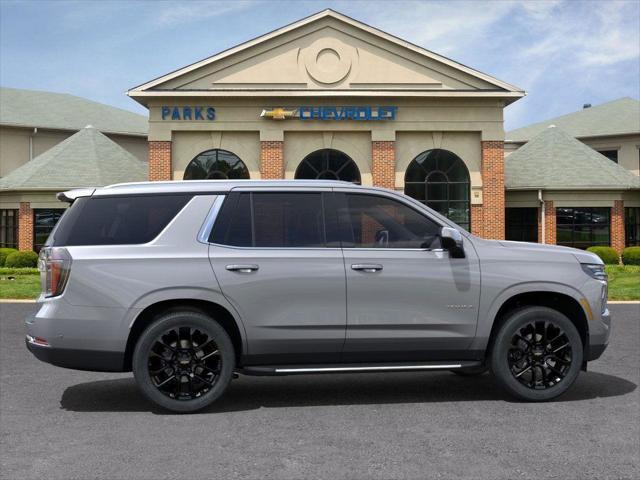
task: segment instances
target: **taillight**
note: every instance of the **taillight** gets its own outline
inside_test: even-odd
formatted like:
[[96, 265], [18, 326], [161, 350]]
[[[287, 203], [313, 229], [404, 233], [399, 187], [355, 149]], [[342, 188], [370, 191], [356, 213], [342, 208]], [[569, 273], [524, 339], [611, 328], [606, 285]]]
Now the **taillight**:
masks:
[[46, 297], [54, 297], [62, 294], [66, 285], [69, 276], [71, 265], [71, 256], [65, 248], [57, 247], [45, 247], [40, 250], [38, 266], [40, 272], [42, 291]]

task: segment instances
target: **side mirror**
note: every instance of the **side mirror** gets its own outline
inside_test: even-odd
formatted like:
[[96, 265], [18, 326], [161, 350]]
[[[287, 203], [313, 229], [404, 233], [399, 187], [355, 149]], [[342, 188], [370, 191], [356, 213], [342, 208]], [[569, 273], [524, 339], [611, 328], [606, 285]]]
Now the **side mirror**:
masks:
[[441, 246], [450, 253], [450, 258], [465, 258], [465, 254], [463, 244], [463, 238], [461, 233], [456, 229], [448, 227], [442, 227], [440, 231]]

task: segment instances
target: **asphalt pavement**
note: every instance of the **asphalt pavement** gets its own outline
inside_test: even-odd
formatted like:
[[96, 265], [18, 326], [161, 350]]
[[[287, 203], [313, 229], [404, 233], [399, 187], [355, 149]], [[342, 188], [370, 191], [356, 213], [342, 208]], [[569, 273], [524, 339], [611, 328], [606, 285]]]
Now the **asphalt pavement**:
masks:
[[23, 317], [36, 308], [33, 304], [0, 304], [0, 479], [176, 479], [389, 479], [394, 478], [543, 479], [603, 479], [640, 478], [640, 305], [613, 305], [613, 338], [602, 358], [594, 362], [563, 397], [548, 403], [530, 404], [514, 401], [500, 391], [489, 374], [469, 379], [446, 372], [381, 373], [279, 377], [241, 377], [233, 381], [224, 398], [204, 412], [192, 415], [172, 415], [154, 408], [138, 391], [131, 375], [70, 371], [39, 362], [25, 349]]

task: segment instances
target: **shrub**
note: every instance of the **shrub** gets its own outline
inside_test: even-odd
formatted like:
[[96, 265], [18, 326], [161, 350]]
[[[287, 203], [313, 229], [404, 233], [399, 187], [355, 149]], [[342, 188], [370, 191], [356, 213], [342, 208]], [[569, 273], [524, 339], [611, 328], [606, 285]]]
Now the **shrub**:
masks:
[[605, 264], [610, 265], [615, 265], [619, 264], [619, 257], [616, 251], [612, 247], [600, 246], [593, 246], [595, 247], [590, 247], [586, 250], [599, 256]]
[[13, 248], [0, 248], [0, 267], [4, 266], [5, 261], [7, 256], [12, 253], [17, 252], [17, 250]]
[[634, 246], [632, 247], [628, 247], [623, 250], [623, 254], [622, 256], [624, 265], [640, 265], [640, 246]]
[[37, 266], [38, 256], [39, 255], [32, 251], [17, 251], [8, 255], [5, 261], [5, 267], [10, 268], [25, 268], [29, 267], [32, 268]]

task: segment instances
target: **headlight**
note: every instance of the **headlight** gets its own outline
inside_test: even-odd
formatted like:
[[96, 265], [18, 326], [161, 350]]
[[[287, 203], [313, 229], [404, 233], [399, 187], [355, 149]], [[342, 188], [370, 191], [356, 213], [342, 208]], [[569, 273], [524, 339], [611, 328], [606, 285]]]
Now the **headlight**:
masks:
[[582, 263], [581, 266], [584, 272], [591, 277], [598, 280], [604, 281], [606, 282], [608, 278], [604, 265], [598, 264], [586, 264]]

